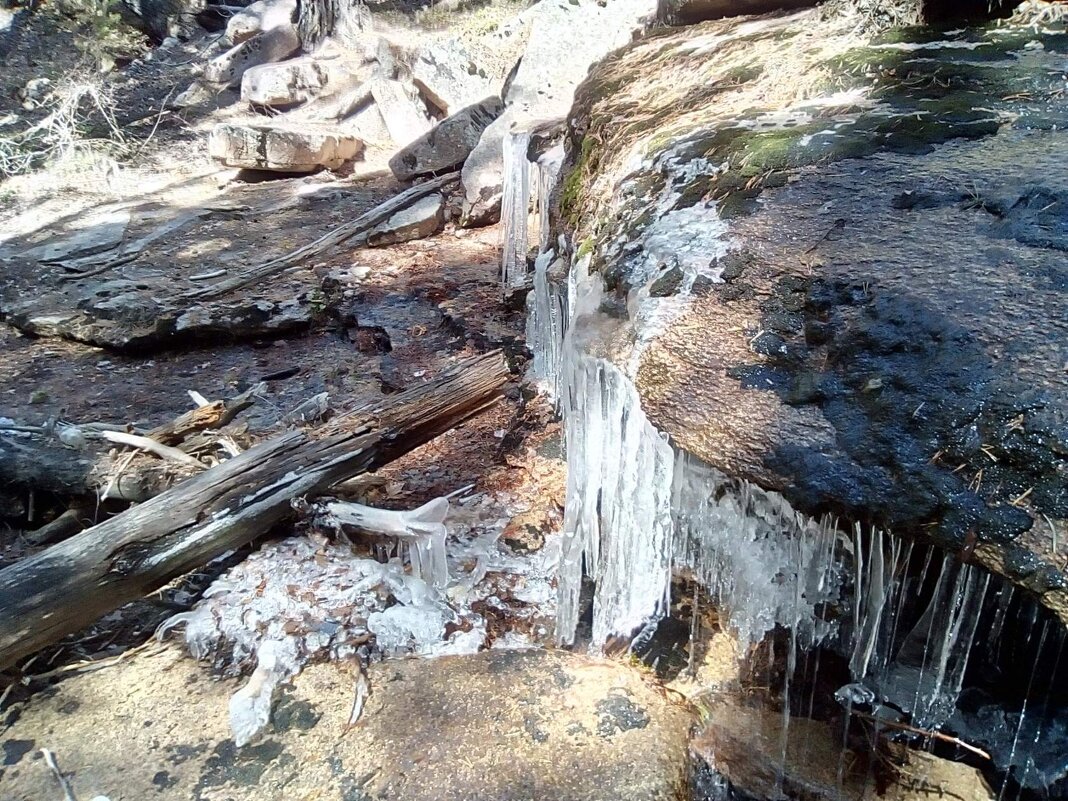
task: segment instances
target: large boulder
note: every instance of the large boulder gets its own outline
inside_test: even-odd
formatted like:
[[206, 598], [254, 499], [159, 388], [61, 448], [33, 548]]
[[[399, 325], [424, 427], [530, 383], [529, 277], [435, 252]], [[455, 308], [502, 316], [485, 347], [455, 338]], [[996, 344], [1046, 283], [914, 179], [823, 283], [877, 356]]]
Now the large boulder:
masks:
[[573, 3], [566, 0], [550, 0], [528, 9], [530, 32], [528, 43], [504, 97], [506, 108], [503, 114], [485, 130], [478, 144], [464, 165], [462, 179], [465, 195], [461, 224], [468, 226], [490, 224], [499, 218], [503, 183], [502, 143], [506, 132], [525, 129], [538, 121], [566, 117], [573, 101], [575, 89], [588, 73], [590, 66], [613, 50], [627, 43], [656, 16], [656, 0], [579, 0]]
[[465, 107], [499, 91], [499, 87], [494, 86], [485, 72], [456, 40], [430, 45], [422, 49], [412, 63], [410, 68], [413, 81], [425, 98], [443, 114], [452, 115]]
[[363, 152], [364, 142], [352, 135], [339, 132], [335, 129], [303, 124], [299, 126], [286, 126], [279, 124], [255, 124], [223, 123], [215, 126], [210, 136], [208, 148], [210, 156], [228, 166], [249, 169], [284, 172], [312, 172], [322, 168], [335, 169], [354, 159]]
[[416, 176], [451, 168], [462, 164], [477, 144], [483, 132], [501, 113], [503, 105], [499, 98], [491, 97], [461, 110], [443, 121], [421, 137], [402, 149], [392, 157], [388, 165], [399, 180], [406, 181]]
[[397, 146], [403, 147], [427, 133], [432, 128], [432, 123], [427, 113], [426, 108], [418, 94], [405, 84], [394, 79], [378, 78], [370, 82], [370, 91], [392, 139]]
[[[1029, 29], [962, 30], [919, 41], [858, 47], [847, 21], [820, 22], [813, 12], [748, 22], [709, 23], [634, 44], [599, 65], [578, 92], [571, 124], [570, 168], [558, 192], [560, 218], [605, 285], [607, 297], [583, 324], [589, 352], [608, 353], [630, 380], [649, 423], [676, 447], [727, 476], [781, 495], [796, 511], [871, 524], [962, 555], [1028, 589], [1068, 622], [1068, 574], [1056, 543], [1068, 536], [1068, 385], [1065, 381], [1065, 252], [1068, 248], [1068, 180], [1061, 164], [1068, 141], [1068, 100], [1049, 77], [1068, 49], [1063, 34], [1040, 35]], [[821, 25], [820, 52], [812, 50], [812, 25]], [[636, 107], [651, 124], [632, 124]], [[795, 83], [780, 80], [794, 70], [804, 75]]]
[[292, 24], [297, 19], [297, 0], [257, 0], [234, 14], [227, 23], [226, 30], [227, 39], [236, 46], [262, 32]]
[[688, 779], [687, 741], [694, 716], [685, 701], [654, 686], [628, 665], [561, 652], [492, 650], [470, 656], [386, 661], [371, 665], [366, 676], [372, 692], [357, 726], [345, 726], [353, 704], [354, 668], [338, 664], [313, 664], [278, 694], [269, 731], [260, 742], [237, 749], [228, 728], [228, 701], [240, 682], [211, 676], [210, 670], [171, 646], [127, 658], [108, 670], [84, 672], [29, 700], [5, 732], [4, 797], [16, 801], [56, 798], [54, 777], [43, 760], [33, 756], [34, 743], [53, 749], [77, 796], [187, 801], [195, 797], [253, 801], [378, 798], [405, 801], [511, 801], [522, 797], [580, 801], [654, 801], [684, 797]]
[[816, 5], [817, 0], [660, 0], [658, 15], [661, 20], [669, 24], [689, 25], [703, 21], [743, 15], [753, 15], [785, 10], [794, 10]]
[[292, 24], [286, 24], [257, 34], [216, 57], [205, 66], [203, 74], [204, 80], [220, 86], [237, 86], [248, 69], [260, 65], [284, 60], [298, 51], [300, 44], [296, 29]]
[[241, 78], [241, 100], [262, 106], [283, 107], [307, 102], [326, 90], [330, 82], [330, 73], [323, 63], [309, 55], [277, 63], [265, 64], [248, 69]]

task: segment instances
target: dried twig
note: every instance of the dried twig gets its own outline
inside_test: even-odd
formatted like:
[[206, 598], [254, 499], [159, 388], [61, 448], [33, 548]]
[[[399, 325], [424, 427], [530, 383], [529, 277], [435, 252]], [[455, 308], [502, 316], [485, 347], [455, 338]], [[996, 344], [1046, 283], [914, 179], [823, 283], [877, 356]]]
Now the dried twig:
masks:
[[962, 748], [989, 761], [993, 761], [989, 753], [958, 738], [937, 731], [924, 729], [898, 722], [879, 719], [865, 713], [854, 711], [852, 715], [876, 724], [881, 727], [890, 728], [939, 740]]
[[165, 445], [147, 437], [120, 432], [106, 431], [101, 435], [109, 441], [147, 451], [166, 459], [204, 470], [208, 467], [197, 459], [176, 448]]
[[205, 300], [214, 299], [264, 280], [298, 265], [307, 259], [339, 245], [354, 237], [365, 235], [373, 228], [419, 199], [459, 180], [459, 172], [453, 172], [416, 185], [397, 195], [350, 222], [346, 223], [307, 245], [248, 269], [233, 277], [209, 286], [189, 291], [183, 297], [188, 300]]

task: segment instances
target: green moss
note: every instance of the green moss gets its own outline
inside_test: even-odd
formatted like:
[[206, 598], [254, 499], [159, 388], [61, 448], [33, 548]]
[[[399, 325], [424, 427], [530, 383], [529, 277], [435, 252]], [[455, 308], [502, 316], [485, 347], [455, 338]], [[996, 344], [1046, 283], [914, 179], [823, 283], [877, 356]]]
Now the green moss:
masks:
[[582, 241], [576, 253], [576, 259], [580, 260], [592, 253], [595, 245], [595, 241], [593, 237], [588, 237]]
[[593, 139], [587, 135], [581, 142], [579, 155], [572, 169], [565, 180], [560, 195], [560, 208], [562, 216], [570, 222], [573, 226], [577, 226], [579, 209], [584, 188], [584, 179], [588, 171], [592, 172], [596, 165], [592, 163], [591, 156], [593, 152]]

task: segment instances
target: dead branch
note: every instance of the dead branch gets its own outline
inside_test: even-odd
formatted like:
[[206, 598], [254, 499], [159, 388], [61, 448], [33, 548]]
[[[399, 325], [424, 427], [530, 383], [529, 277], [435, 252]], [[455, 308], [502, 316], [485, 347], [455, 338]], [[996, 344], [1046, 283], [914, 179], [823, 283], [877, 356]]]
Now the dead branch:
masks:
[[934, 739], [951, 744], [966, 750], [989, 761], [992, 759], [989, 753], [958, 738], [938, 731], [919, 728], [903, 723], [879, 719], [865, 713], [854, 711], [853, 716], [869, 721], [880, 727], [890, 728]]
[[414, 202], [458, 180], [459, 172], [453, 172], [416, 185], [397, 195], [350, 222], [346, 223], [309, 244], [291, 252], [250, 268], [233, 277], [208, 286], [189, 291], [182, 296], [187, 300], [200, 301], [215, 299], [234, 291], [262, 281], [298, 265], [307, 259], [320, 254], [345, 242], [354, 237], [366, 235], [375, 227]]

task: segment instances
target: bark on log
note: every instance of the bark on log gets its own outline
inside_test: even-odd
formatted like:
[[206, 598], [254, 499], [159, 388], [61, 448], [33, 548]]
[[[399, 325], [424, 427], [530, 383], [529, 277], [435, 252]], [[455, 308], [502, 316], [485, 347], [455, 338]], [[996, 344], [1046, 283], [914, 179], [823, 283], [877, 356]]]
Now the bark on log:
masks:
[[314, 439], [304, 432], [291, 432], [261, 444], [182, 483], [168, 491], [66, 541], [0, 571], [0, 669], [90, 623], [102, 615], [163, 585], [169, 580], [203, 564], [219, 554], [247, 543], [291, 515], [291, 500], [321, 491], [340, 481], [381, 466], [468, 419], [495, 402], [510, 373], [502, 356], [495, 352], [455, 367], [433, 382], [389, 398], [387, 406], [348, 413], [323, 427]]

